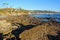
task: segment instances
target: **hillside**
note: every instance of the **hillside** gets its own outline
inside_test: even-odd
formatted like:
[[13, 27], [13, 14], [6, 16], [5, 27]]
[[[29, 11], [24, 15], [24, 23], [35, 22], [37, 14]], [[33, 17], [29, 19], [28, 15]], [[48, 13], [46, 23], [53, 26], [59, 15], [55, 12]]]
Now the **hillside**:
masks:
[[22, 15], [20, 14], [25, 15], [26, 15], [30, 12], [28, 10], [20, 9], [8, 8], [2, 8], [4, 9], [0, 9], [0, 15], [5, 16], [17, 15]]

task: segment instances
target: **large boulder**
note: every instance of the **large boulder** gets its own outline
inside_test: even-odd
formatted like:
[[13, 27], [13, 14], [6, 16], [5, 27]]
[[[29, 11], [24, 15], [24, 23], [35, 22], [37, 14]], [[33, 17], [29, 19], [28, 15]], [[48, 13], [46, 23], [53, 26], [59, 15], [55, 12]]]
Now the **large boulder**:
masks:
[[[28, 30], [26, 30], [19, 35], [19, 38], [21, 38], [21, 40], [50, 40], [57, 39], [58, 40], [59, 38], [58, 37], [60, 36], [55, 36], [59, 34], [57, 34], [58, 32], [59, 30], [60, 32], [60, 27], [55, 26], [53, 25], [49, 25], [48, 23], [48, 26], [45, 22], [45, 24], [36, 26], [37, 27], [32, 28]], [[49, 39], [49, 38], [50, 38], [51, 39]]]

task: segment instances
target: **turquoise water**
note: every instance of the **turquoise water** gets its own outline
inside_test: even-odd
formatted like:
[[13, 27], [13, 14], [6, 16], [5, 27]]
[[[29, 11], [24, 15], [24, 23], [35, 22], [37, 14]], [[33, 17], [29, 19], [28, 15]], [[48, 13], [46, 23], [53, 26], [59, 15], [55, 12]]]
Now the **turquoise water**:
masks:
[[31, 14], [30, 16], [37, 18], [42, 18], [43, 20], [41, 21], [51, 21], [46, 18], [50, 18], [55, 18], [53, 19], [57, 22], [60, 22], [60, 14]]

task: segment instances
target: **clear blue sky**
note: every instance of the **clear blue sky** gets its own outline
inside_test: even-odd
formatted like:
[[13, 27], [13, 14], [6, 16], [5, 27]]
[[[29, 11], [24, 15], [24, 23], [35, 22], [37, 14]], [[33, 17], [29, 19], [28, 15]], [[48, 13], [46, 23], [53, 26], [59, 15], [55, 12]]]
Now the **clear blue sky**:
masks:
[[10, 6], [14, 8], [21, 8], [31, 10], [49, 10], [56, 11], [60, 11], [60, 0], [0, 0], [0, 8], [1, 8], [5, 7], [1, 5], [4, 3], [8, 3], [9, 5]]

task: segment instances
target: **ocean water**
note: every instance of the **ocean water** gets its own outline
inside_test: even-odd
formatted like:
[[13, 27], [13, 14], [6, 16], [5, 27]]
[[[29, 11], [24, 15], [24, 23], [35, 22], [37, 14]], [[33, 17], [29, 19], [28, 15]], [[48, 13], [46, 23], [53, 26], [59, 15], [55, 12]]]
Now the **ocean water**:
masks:
[[54, 21], [59, 22], [60, 22], [60, 14], [56, 14], [58, 13], [54, 14], [31, 14], [30, 16], [37, 18], [43, 19], [40, 21], [51, 21], [46, 18], [54, 18]]

